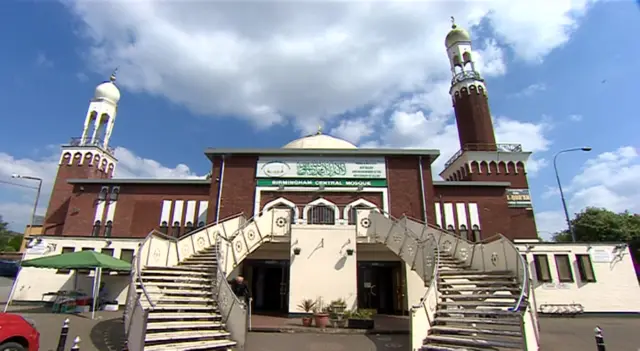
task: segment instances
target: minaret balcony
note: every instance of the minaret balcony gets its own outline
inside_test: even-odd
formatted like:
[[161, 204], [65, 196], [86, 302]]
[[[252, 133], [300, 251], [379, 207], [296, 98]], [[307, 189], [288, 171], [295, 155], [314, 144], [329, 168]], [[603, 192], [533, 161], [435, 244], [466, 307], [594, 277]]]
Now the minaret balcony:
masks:
[[521, 144], [508, 143], [498, 144], [467, 143], [464, 147], [454, 154], [445, 164], [445, 169], [452, 165], [456, 160], [460, 158], [465, 151], [490, 152], [517, 153], [524, 152]]
[[90, 136], [85, 138], [81, 137], [73, 137], [67, 146], [77, 147], [80, 146], [84, 146], [95, 147], [107, 152], [112, 155], [114, 154], [115, 150], [114, 148], [108, 146], [104, 147], [105, 143], [103, 139], [99, 138], [92, 139]]
[[451, 83], [452, 86], [458, 83], [468, 80], [472, 80], [484, 82], [484, 80], [479, 73], [475, 71], [467, 70], [468, 71], [463, 71], [458, 73], [453, 76]]

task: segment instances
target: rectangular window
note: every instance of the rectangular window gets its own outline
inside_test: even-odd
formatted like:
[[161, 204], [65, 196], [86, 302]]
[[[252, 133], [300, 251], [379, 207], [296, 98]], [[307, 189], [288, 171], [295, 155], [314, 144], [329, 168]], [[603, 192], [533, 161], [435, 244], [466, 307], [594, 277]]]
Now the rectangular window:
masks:
[[577, 254], [576, 257], [579, 273], [581, 281], [586, 282], [596, 282], [596, 280], [591, 260], [590, 255], [586, 254]]
[[133, 262], [134, 252], [134, 250], [132, 249], [121, 249], [120, 258], [122, 260], [131, 263]]
[[[62, 250], [61, 254], [72, 253], [76, 250], [75, 249], [74, 247], [63, 247]], [[64, 269], [60, 269], [55, 272], [58, 274], [67, 274], [72, 270]]]
[[549, 264], [547, 255], [543, 255], [537, 254], [539, 255], [534, 255], [534, 266], [535, 268], [537, 281], [542, 282], [551, 282], [552, 280], [550, 272]]
[[558, 254], [554, 255], [558, 276], [560, 282], [573, 283], [574, 281], [570, 260], [568, 255], [564, 254]]
[[106, 255], [109, 256], [113, 256], [114, 254], [114, 249], [112, 248], [102, 248], [101, 251], [101, 253]]

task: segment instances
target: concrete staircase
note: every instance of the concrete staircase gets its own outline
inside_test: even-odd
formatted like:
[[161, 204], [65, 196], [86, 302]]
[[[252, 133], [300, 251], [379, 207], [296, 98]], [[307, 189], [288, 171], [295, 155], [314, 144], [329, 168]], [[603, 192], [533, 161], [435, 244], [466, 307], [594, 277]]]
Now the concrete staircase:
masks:
[[438, 300], [434, 321], [424, 342], [423, 350], [443, 351], [464, 350], [476, 351], [485, 350], [525, 350], [521, 312], [508, 310], [515, 305], [521, 291], [515, 275], [511, 272], [473, 270], [450, 254], [441, 251], [439, 255], [440, 261], [438, 272]]
[[[216, 277], [216, 247], [211, 247], [195, 254], [181, 262], [177, 266], [167, 267], [160, 267], [148, 266], [142, 269], [141, 278], [155, 306], [151, 306], [145, 299], [141, 300], [143, 306], [149, 310], [145, 341], [144, 351], [170, 350], [175, 351], [198, 350], [231, 350], [237, 343], [230, 339], [230, 333], [226, 331], [213, 294], [213, 287]], [[138, 280], [137, 293], [143, 293]]]

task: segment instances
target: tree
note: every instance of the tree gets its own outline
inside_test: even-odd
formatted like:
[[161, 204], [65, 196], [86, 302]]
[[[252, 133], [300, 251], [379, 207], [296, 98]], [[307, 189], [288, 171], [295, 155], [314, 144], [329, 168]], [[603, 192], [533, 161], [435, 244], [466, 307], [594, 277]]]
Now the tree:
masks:
[[22, 243], [23, 235], [10, 231], [8, 227], [8, 222], [4, 222], [2, 215], [0, 215], [0, 252], [14, 252], [19, 251]]
[[[576, 236], [576, 240], [580, 242], [634, 242], [640, 240], [640, 216], [637, 214], [632, 214], [627, 211], [621, 213], [617, 213], [604, 209], [591, 207], [584, 210], [576, 215], [571, 222]], [[553, 235], [553, 240], [557, 242], [572, 242], [570, 231], [566, 230]]]

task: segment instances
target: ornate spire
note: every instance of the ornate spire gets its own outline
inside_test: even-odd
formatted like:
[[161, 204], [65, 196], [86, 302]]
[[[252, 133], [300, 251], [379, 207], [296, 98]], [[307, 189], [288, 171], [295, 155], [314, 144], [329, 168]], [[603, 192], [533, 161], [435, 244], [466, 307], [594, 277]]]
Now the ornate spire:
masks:
[[322, 125], [318, 125], [318, 127], [316, 135], [321, 135], [322, 133]]
[[456, 29], [457, 27], [457, 25], [456, 25], [454, 16], [449, 17], [451, 18], [452, 25], [452, 29]]
[[118, 70], [117, 66], [112, 73], [109, 79], [111, 82], [115, 83], [116, 79], [116, 74]]

